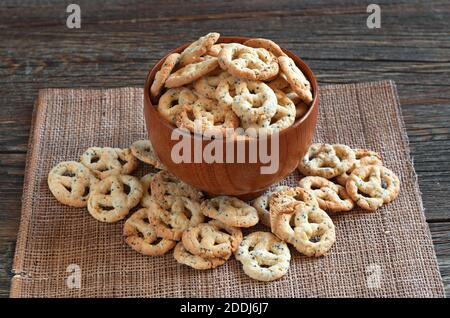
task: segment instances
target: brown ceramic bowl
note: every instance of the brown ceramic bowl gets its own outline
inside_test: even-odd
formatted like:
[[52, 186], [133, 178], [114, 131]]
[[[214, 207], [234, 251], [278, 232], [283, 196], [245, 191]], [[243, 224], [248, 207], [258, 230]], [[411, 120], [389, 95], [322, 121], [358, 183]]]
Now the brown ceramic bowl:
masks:
[[[299, 161], [304, 155], [312, 140], [317, 120], [319, 97], [318, 87], [316, 77], [307, 65], [298, 57], [288, 50], [283, 49], [285, 53], [295, 61], [296, 65], [300, 68], [312, 85], [314, 100], [308, 112], [291, 126], [279, 132], [279, 168], [274, 174], [261, 174], [260, 168], [268, 164], [261, 163], [258, 158], [257, 163], [248, 163], [248, 143], [245, 152], [246, 163], [174, 163], [171, 158], [171, 151], [173, 146], [178, 143], [178, 140], [171, 140], [171, 134], [176, 127], [161, 117], [150, 98], [149, 92], [156, 73], [160, 68], [167, 55], [158, 62], [150, 71], [145, 82], [144, 97], [144, 111], [147, 130], [154, 149], [162, 162], [166, 165], [168, 171], [187, 183], [212, 195], [227, 195], [236, 196], [242, 199], [252, 199], [259, 195], [271, 185], [281, 180], [295, 170]], [[233, 42], [242, 43], [249, 39], [244, 37], [220, 37], [219, 42]], [[192, 148], [192, 152], [195, 140], [200, 141], [202, 149], [210, 142], [194, 134], [190, 134]], [[167, 53], [180, 52], [189, 44], [186, 44]], [[237, 144], [236, 140], [230, 142]]]

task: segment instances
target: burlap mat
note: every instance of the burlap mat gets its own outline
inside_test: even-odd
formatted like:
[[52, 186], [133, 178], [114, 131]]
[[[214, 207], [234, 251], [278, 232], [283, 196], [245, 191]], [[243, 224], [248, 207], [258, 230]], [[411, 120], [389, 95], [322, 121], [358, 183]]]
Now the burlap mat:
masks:
[[[303, 297], [308, 296], [331, 297], [413, 296], [422, 297], [444, 296], [444, 292], [429, 230], [424, 216], [421, 198], [409, 152], [408, 144], [394, 83], [385, 81], [352, 85], [334, 85], [322, 87], [319, 120], [315, 137], [316, 141], [347, 144], [356, 147], [368, 148], [381, 153], [387, 166], [397, 173], [402, 182], [400, 195], [395, 202], [383, 207], [375, 213], [354, 212], [332, 217], [336, 225], [337, 240], [329, 255], [322, 258], [307, 258], [292, 249], [292, 260], [288, 274], [279, 281], [264, 283], [252, 280], [244, 274], [239, 263], [233, 259], [215, 270], [197, 271], [177, 263], [171, 253], [161, 257], [145, 257], [131, 250], [124, 242], [121, 235], [123, 222], [112, 224], [104, 224], [93, 219], [86, 210], [68, 207], [58, 203], [49, 192], [46, 181], [48, 172], [53, 165], [63, 160], [76, 160], [89, 145], [126, 147], [132, 142], [146, 136], [143, 115], [143, 93], [141, 88], [128, 88], [100, 90], [48, 89], [40, 91], [35, 109], [26, 169], [21, 222], [13, 268], [15, 275], [12, 281], [11, 297], [31, 297], [35, 296], [62, 297], [82, 296], [89, 297], [125, 297], [136, 296], [159, 297]], [[77, 264], [81, 270], [81, 288], [68, 289], [65, 279], [71, 273], [65, 272], [70, 264]], [[285, 182], [294, 184], [299, 175], [293, 174]]]

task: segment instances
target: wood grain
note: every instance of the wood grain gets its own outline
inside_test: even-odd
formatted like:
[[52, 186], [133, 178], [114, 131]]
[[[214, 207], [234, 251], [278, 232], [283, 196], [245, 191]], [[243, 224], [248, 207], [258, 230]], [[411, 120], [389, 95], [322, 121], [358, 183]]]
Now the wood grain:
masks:
[[148, 69], [168, 50], [197, 36], [214, 30], [226, 35], [269, 37], [302, 57], [316, 73], [319, 84], [391, 79], [396, 81], [413, 157], [423, 198], [427, 219], [430, 223], [447, 291], [450, 287], [449, 248], [450, 218], [446, 198], [450, 197], [450, 46], [450, 5], [449, 1], [389, 0], [377, 1], [382, 10], [382, 28], [370, 31], [366, 26], [366, 2], [354, 0], [335, 1], [323, 0], [292, 1], [288, 0], [268, 1], [220, 1], [204, 0], [192, 2], [184, 1], [98, 1], [78, 0], [82, 13], [82, 29], [70, 30], [65, 27], [65, 3], [57, 0], [8, 0], [0, 2], [0, 163], [0, 296], [8, 296], [11, 263], [20, 213], [23, 173], [33, 104], [39, 89], [47, 87], [98, 87], [143, 86]]

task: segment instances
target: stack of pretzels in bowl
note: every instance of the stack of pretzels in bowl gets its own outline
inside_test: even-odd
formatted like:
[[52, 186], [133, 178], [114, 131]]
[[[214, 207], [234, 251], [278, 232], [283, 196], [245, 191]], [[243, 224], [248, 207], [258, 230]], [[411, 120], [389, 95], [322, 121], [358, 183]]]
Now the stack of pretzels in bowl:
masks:
[[194, 123], [198, 120], [201, 131], [208, 130], [220, 132], [226, 128], [263, 129], [269, 134], [287, 128], [306, 113], [313, 99], [311, 85], [302, 72], [277, 44], [267, 39], [250, 39], [242, 43], [216, 43], [221, 35], [217, 33], [209, 33], [195, 41], [180, 53], [172, 53], [166, 57], [160, 69], [156, 74], [150, 89], [151, 97], [157, 104], [157, 108], [162, 117], [178, 127], [187, 129], [194, 133]]

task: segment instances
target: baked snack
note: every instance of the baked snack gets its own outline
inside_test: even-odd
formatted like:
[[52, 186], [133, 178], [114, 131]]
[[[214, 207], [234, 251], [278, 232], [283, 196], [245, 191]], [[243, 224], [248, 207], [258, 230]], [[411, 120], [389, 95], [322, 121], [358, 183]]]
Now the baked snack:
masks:
[[336, 182], [345, 187], [348, 178], [353, 170], [362, 166], [373, 165], [382, 165], [381, 156], [376, 152], [365, 149], [355, 149], [355, 161], [352, 167], [348, 170], [342, 174], [336, 177]]
[[89, 213], [96, 219], [102, 222], [106, 222], [110, 223], [119, 221], [127, 216], [131, 209], [135, 207], [141, 200], [143, 193], [142, 185], [136, 177], [128, 175], [112, 175], [98, 182], [92, 189], [87, 205]]
[[83, 165], [90, 169], [98, 178], [103, 179], [113, 175], [118, 175], [122, 174], [124, 175], [132, 173], [137, 168], [137, 161], [130, 149], [111, 148], [109, 147], [89, 147], [82, 155], [80, 161]]
[[155, 75], [155, 77], [150, 89], [151, 96], [154, 98], [157, 97], [160, 93], [167, 79], [176, 65], [180, 59], [181, 54], [175, 53], [171, 53], [165, 60], [161, 68]]
[[175, 241], [165, 239], [158, 236], [154, 228], [148, 221], [148, 212], [144, 207], [131, 215], [124, 224], [123, 235], [127, 244], [134, 250], [144, 255], [151, 256], [158, 256], [166, 253], [175, 247], [176, 243]]
[[58, 201], [64, 204], [75, 207], [85, 207], [92, 188], [99, 180], [90, 172], [90, 170], [78, 162], [72, 161], [60, 162], [54, 167], [51, 170], [48, 175], [48, 185], [51, 192]]
[[167, 169], [161, 162], [156, 154], [150, 141], [151, 140], [139, 140], [134, 142], [130, 147], [132, 153], [135, 157], [141, 161], [151, 165], [158, 169], [165, 170]]
[[206, 258], [193, 254], [186, 250], [181, 241], [176, 246], [174, 250], [174, 257], [177, 262], [188, 266], [198, 270], [203, 270], [212, 269], [222, 265], [227, 261], [223, 258]]
[[280, 278], [286, 274], [288, 270], [291, 257], [289, 249], [287, 245], [272, 234], [268, 232], [253, 232], [244, 238], [235, 253], [236, 259], [242, 263], [244, 272], [252, 278], [261, 281], [272, 281]]
[[268, 227], [270, 227], [270, 221], [269, 200], [271, 199], [272, 195], [281, 191], [287, 190], [290, 187], [286, 186], [279, 186], [255, 199], [252, 205], [256, 210], [257, 210], [259, 219], [262, 224]]
[[203, 201], [201, 205], [201, 210], [204, 215], [222, 222], [230, 226], [237, 227], [251, 227], [258, 223], [259, 219], [256, 209], [238, 198], [226, 196], [220, 196]]

